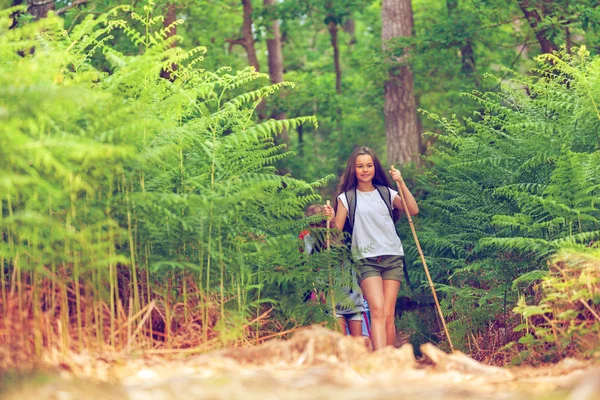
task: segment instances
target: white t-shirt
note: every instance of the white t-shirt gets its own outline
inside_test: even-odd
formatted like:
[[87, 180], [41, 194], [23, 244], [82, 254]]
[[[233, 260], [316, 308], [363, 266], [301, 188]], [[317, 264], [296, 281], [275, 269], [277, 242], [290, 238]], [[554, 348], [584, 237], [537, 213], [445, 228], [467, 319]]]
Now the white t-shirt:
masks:
[[[356, 189], [356, 208], [351, 250], [354, 258], [359, 259], [384, 255], [399, 255], [404, 256], [404, 254], [401, 242], [396, 232], [395, 226], [385, 202], [381, 197], [377, 189], [370, 192], [363, 192]], [[345, 194], [341, 193], [338, 197], [347, 211], [349, 208]], [[398, 192], [390, 188], [390, 200], [393, 208], [393, 200]]]

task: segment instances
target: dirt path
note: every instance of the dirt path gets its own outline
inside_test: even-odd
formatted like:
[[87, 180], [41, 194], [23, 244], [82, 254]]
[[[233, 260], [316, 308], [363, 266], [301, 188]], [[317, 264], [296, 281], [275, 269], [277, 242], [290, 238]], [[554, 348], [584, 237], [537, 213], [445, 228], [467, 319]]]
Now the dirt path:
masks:
[[600, 366], [568, 359], [554, 366], [541, 368], [500, 368], [483, 365], [459, 353], [448, 355], [432, 346], [426, 346], [422, 349], [435, 364], [425, 366], [417, 364], [410, 345], [375, 353], [368, 353], [359, 342], [320, 327], [312, 327], [298, 332], [290, 341], [273, 341], [257, 347], [229, 349], [180, 360], [166, 361], [160, 358], [146, 358], [115, 363], [100, 360], [90, 363], [89, 358], [73, 359], [71, 367], [64, 367], [63, 374], [47, 376], [43, 381], [25, 381], [15, 386], [2, 397], [8, 400], [40, 399], [67, 400], [73, 399], [110, 400], [241, 399], [363, 399], [538, 399], [600, 400]]

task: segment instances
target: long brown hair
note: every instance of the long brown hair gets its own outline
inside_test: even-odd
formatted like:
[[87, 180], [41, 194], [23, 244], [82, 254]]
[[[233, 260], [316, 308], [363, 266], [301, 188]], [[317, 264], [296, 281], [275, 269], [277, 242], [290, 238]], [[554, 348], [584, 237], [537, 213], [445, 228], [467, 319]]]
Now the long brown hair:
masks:
[[334, 209], [337, 213], [337, 197], [341, 194], [357, 186], [356, 169], [356, 160], [359, 155], [369, 155], [372, 157], [375, 169], [374, 176], [372, 182], [375, 185], [381, 185], [391, 187], [391, 184], [383, 168], [381, 163], [374, 150], [366, 146], [362, 146], [355, 149], [348, 159], [346, 168], [340, 180], [336, 196], [336, 200], [334, 203]]

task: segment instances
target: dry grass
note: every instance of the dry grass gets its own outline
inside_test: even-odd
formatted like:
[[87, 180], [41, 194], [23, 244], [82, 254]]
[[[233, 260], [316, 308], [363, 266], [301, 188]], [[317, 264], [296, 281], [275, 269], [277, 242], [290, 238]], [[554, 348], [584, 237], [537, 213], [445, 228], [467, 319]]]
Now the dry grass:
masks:
[[[134, 314], [131, 300], [126, 307], [121, 303], [117, 304], [117, 313], [113, 315], [105, 302], [94, 301], [92, 297], [82, 297], [80, 309], [82, 325], [79, 330], [74, 296], [72, 291], [63, 292], [65, 299], [58, 291], [53, 298], [49, 284], [44, 288], [35, 288], [23, 285], [20, 292], [7, 293], [6, 300], [1, 302], [0, 309], [3, 313], [0, 319], [0, 372], [14, 369], [22, 371], [33, 370], [49, 362], [54, 365], [67, 364], [79, 354], [95, 355], [101, 358], [116, 359], [142, 353], [168, 355], [198, 353], [225, 346], [250, 345], [271, 338], [288, 334], [293, 330], [275, 333], [263, 330], [272, 309], [265, 309], [259, 316], [242, 324], [234, 338], [224, 342], [217, 328], [221, 317], [221, 309], [216, 299], [203, 298], [200, 293], [189, 293], [187, 305], [181, 302], [170, 304], [159, 299], [152, 300]], [[203, 326], [205, 320], [207, 324], [206, 333]]]

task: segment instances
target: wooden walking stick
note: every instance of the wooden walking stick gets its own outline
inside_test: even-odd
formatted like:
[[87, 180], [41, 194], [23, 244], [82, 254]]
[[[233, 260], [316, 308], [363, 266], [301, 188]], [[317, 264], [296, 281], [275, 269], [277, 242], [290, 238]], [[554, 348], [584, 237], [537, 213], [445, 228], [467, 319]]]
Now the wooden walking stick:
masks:
[[[415, 241], [426, 275], [428, 279], [440, 318], [452, 352], [454, 352], [454, 347], [449, 334], [446, 324], [437, 296], [426, 262], [423, 252], [420, 245], [412, 219], [408, 210], [407, 204], [405, 200], [401, 185], [403, 181], [401, 177], [400, 180], [396, 180], [398, 191], [400, 197]], [[393, 172], [395, 169], [393, 165], [392, 164], [391, 169]]]
[[[333, 283], [331, 267], [330, 246], [330, 220], [331, 219], [327, 218], [326, 223], [326, 245], [328, 254], [329, 274], [329, 279], [330, 291], [332, 302], [332, 314], [335, 318], [335, 303], [333, 287]], [[330, 202], [328, 199], [326, 203], [329, 208], [330, 206]]]
[[[326, 243], [327, 249], [329, 249], [330, 243], [330, 220], [331, 219], [327, 218], [326, 225]], [[330, 206], [330, 199], [329, 201], [328, 199], [326, 203], [329, 208]]]

